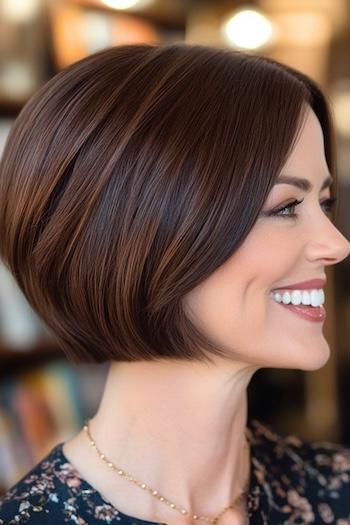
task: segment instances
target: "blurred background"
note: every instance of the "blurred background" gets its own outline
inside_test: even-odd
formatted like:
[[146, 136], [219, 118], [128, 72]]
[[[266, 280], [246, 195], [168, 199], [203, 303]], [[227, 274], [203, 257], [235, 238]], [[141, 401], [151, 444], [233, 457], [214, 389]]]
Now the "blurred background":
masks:
[[[0, 0], [0, 156], [9, 129], [19, 111], [34, 92], [53, 75], [72, 62], [107, 46], [141, 42], [172, 42], [181, 41], [247, 50], [277, 59], [306, 73], [319, 82], [331, 101], [336, 124], [340, 189], [340, 204], [336, 226], [350, 239], [350, 2], [346, 0], [259, 0], [250, 2], [217, 0]], [[49, 331], [31, 309], [9, 273], [0, 264], [0, 493], [16, 482], [57, 443], [68, 439], [80, 430], [85, 419], [93, 415], [99, 403], [109, 365], [74, 365], [68, 362]], [[349, 258], [333, 268], [327, 268], [326, 306], [328, 315], [323, 330], [331, 348], [331, 357], [325, 366], [317, 371], [266, 369], [257, 372], [249, 387], [249, 415], [273, 425], [276, 430], [297, 434], [303, 438], [335, 441], [350, 445], [350, 263]]]

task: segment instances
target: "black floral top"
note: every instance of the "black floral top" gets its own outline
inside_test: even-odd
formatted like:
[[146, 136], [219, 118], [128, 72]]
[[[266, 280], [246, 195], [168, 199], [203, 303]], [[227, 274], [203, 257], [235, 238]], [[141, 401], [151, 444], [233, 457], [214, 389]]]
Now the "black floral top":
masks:
[[[323, 524], [350, 525], [350, 449], [338, 444], [326, 442], [306, 442], [293, 435], [275, 433], [270, 426], [255, 419], [248, 419], [247, 425], [251, 448], [251, 474], [248, 498], [249, 524], [287, 525], [292, 524]], [[47, 525], [73, 524], [78, 525], [153, 525], [155, 523], [124, 514], [110, 503], [82, 477], [65, 456], [62, 449], [63, 443], [58, 443], [49, 454], [0, 498], [0, 525]]]

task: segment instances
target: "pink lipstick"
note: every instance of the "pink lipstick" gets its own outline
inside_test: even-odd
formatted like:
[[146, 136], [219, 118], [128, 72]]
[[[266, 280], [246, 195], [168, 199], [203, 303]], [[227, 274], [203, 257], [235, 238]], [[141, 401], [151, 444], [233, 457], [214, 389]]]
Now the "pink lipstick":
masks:
[[283, 290], [296, 289], [304, 290], [307, 289], [319, 289], [323, 288], [326, 284], [326, 278], [323, 278], [319, 279], [314, 279], [297, 283], [288, 285], [282, 285], [279, 287], [272, 290], [273, 291]]
[[313, 322], [323, 322], [326, 318], [326, 311], [323, 305], [319, 306], [320, 307], [303, 306], [280, 303], [276, 303], [289, 310], [304, 319]]
[[[281, 301], [272, 299], [278, 304], [279, 304], [305, 320], [313, 322], [323, 322], [326, 318], [326, 311], [323, 305], [315, 306], [299, 304], [295, 305], [290, 302], [289, 304], [285, 304]], [[278, 292], [282, 297], [284, 291], [295, 290], [307, 290], [309, 291], [322, 289], [326, 283], [326, 278], [319, 278], [306, 281], [281, 286], [272, 290], [274, 293]]]

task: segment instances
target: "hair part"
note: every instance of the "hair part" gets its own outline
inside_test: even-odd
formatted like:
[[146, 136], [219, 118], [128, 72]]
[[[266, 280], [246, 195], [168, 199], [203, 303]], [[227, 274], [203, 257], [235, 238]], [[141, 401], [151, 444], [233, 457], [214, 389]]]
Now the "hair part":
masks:
[[211, 356], [229, 357], [229, 351], [200, 331], [186, 314], [182, 298], [234, 254], [251, 230], [297, 138], [308, 106], [315, 111], [323, 130], [326, 160], [334, 181], [331, 191], [336, 192], [334, 135], [328, 102], [318, 85], [306, 75], [266, 57], [215, 47], [177, 43], [123, 45], [104, 49], [72, 64], [57, 74], [36, 92], [25, 105], [11, 128], [0, 163], [0, 255], [34, 310], [51, 330], [69, 359], [74, 362], [134, 361], [170, 358], [211, 362]]

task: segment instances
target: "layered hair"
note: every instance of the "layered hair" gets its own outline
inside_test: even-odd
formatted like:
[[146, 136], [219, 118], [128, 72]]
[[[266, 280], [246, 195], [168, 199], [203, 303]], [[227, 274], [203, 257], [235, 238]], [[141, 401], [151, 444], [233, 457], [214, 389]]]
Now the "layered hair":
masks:
[[175, 43], [124, 45], [106, 48], [72, 64], [54, 76], [31, 97], [17, 117], [7, 138], [0, 164], [0, 257], [13, 275], [32, 308], [51, 330], [58, 343], [72, 362], [132, 361], [166, 359], [212, 361], [211, 356], [228, 357], [228, 351], [194, 325], [184, 307], [184, 296], [207, 278], [235, 253], [250, 232], [301, 130], [308, 106], [313, 109], [322, 127], [326, 161], [333, 177], [332, 196], [337, 190], [334, 151], [334, 134], [329, 103], [317, 83], [299, 71], [263, 56], [217, 47]]

